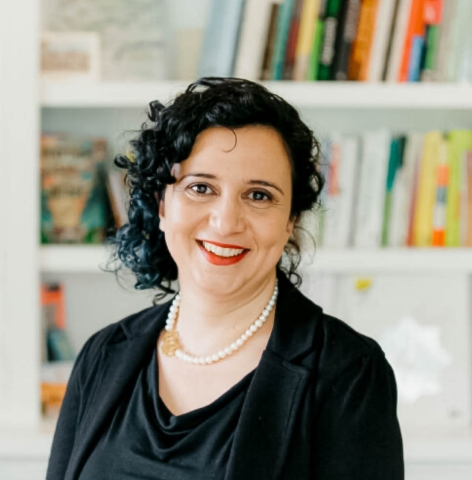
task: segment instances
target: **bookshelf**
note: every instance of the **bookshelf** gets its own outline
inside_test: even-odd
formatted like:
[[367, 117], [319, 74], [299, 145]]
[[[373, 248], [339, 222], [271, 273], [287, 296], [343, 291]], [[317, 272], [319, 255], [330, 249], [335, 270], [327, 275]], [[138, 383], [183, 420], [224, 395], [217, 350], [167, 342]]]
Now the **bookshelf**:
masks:
[[[85, 292], [91, 274], [98, 284], [106, 278], [98, 267], [107, 259], [107, 252], [103, 246], [38, 246], [37, 235], [39, 219], [38, 192], [38, 134], [44, 126], [72, 131], [79, 121], [85, 133], [103, 134], [112, 140], [124, 128], [137, 128], [149, 101], [156, 99], [165, 101], [183, 89], [188, 82], [170, 81], [154, 83], [105, 83], [73, 85], [56, 82], [41, 82], [37, 76], [38, 53], [32, 46], [37, 44], [39, 8], [37, 0], [0, 4], [0, 49], [3, 56], [0, 96], [0, 138], [6, 161], [3, 168], [6, 188], [0, 189], [0, 210], [2, 234], [0, 238], [0, 478], [40, 478], [47, 462], [54, 426], [41, 421], [39, 410], [39, 313], [38, 287], [42, 276], [53, 278], [77, 277]], [[342, 129], [357, 131], [380, 123], [393, 129], [415, 125], [422, 129], [459, 127], [472, 128], [472, 84], [377, 84], [346, 82], [284, 82], [264, 82], [267, 87], [297, 106], [321, 131], [340, 125]], [[459, 249], [342, 250], [318, 250], [313, 268], [325, 272], [351, 273], [360, 272], [426, 272], [434, 275], [449, 272], [472, 275], [472, 251]], [[462, 478], [469, 478], [472, 470], [472, 433], [459, 437], [445, 434], [405, 440], [405, 457], [408, 471], [413, 472], [408, 478], [454, 478], [453, 473], [460, 470], [465, 472]], [[28, 477], [7, 475], [9, 463], [30, 463], [35, 473]], [[73, 307], [78, 310], [80, 301]]]

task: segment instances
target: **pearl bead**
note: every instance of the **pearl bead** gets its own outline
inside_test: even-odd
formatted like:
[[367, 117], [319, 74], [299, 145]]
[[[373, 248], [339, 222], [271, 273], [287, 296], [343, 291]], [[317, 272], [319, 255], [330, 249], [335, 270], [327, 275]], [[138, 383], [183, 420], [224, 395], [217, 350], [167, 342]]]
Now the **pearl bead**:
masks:
[[261, 327], [263, 325], [263, 321], [260, 319], [259, 319], [254, 323], [259, 327]]
[[246, 330], [245, 334], [249, 337], [250, 337], [254, 334], [253, 333], [251, 329], [247, 329], [249, 330]]
[[213, 361], [211, 356], [207, 356], [206, 358], [205, 356], [205, 362], [208, 364], [212, 363], [212, 361]]
[[238, 349], [238, 345], [236, 343], [232, 343], [230, 347], [233, 351], [236, 351]]
[[251, 325], [250, 330], [255, 333], [257, 330], [257, 326], [255, 325]]

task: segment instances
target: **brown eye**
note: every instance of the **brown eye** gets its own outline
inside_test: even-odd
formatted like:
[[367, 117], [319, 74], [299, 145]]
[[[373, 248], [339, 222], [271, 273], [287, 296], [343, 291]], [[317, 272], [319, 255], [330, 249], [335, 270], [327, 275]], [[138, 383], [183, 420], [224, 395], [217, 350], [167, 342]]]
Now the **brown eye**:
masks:
[[252, 191], [249, 196], [252, 200], [259, 201], [266, 201], [271, 200], [272, 197], [267, 193], [262, 191]]
[[203, 195], [210, 193], [210, 188], [205, 184], [195, 184], [190, 187], [192, 191], [198, 194]]

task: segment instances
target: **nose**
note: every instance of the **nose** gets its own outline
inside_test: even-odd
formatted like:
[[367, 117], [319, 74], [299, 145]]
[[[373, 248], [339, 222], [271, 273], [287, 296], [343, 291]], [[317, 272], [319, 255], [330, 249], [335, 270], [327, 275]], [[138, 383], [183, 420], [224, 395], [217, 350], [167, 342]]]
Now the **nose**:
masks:
[[241, 233], [245, 227], [244, 211], [243, 206], [239, 200], [229, 195], [221, 195], [213, 205], [210, 216], [210, 227], [222, 237], [228, 237], [237, 233]]

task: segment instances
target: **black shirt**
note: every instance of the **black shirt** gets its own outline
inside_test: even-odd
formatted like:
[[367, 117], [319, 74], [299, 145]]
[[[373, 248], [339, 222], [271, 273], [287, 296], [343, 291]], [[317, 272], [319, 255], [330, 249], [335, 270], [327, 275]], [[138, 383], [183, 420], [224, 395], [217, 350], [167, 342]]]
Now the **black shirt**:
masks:
[[106, 425], [84, 466], [79, 479], [84, 480], [223, 480], [226, 470], [235, 432], [246, 393], [254, 372], [250, 373], [212, 403], [206, 406], [181, 415], [173, 416], [159, 396], [157, 358], [155, 348], [139, 373], [134, 383], [129, 385], [117, 408]]

